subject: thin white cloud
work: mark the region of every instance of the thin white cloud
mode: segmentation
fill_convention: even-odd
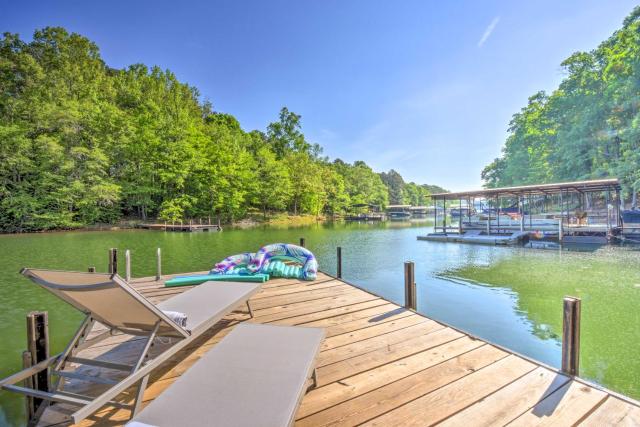
[[[481,48],[491,35],[495,29],[500,20],[500,19],[499,15],[493,19],[484,32],[481,38],[477,44],[478,48]]]

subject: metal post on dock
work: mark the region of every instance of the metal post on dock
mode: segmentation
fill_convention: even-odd
[[[49,344],[48,313],[45,311],[35,311],[29,313],[26,318],[27,326],[27,350],[31,358],[31,366],[35,365],[49,358]],[[33,385],[34,389],[46,392],[49,392],[49,374],[47,369],[39,372],[32,377]],[[35,409],[37,409],[43,399],[34,398],[33,403]]]
[[[117,248],[112,248],[110,249],[109,250],[109,257],[108,270],[109,274],[115,274],[118,272],[117,257]]]
[[[458,234],[461,235],[462,235],[462,226],[463,216],[464,218],[462,211],[462,198],[459,198],[459,215],[458,230]]]
[[[579,372],[580,329],[581,307],[581,299],[567,296],[563,300],[563,325],[562,348],[562,371],[573,376],[577,376]]]
[[[446,198],[447,197],[443,198],[443,232],[446,236],[447,232],[447,224],[446,215],[447,211],[446,206]]]
[[[414,262],[410,261],[406,261],[404,264],[405,292],[405,308],[416,310],[417,304],[416,295],[415,272],[415,266]]]
[[[342,278],[342,249],[339,245],[337,248],[337,257],[336,276],[338,279]]]
[[[305,238],[303,237],[301,237],[299,241],[299,246],[304,247],[305,247]]]
[[[156,281],[159,281],[161,278],[162,277],[161,272],[161,248],[157,248],[156,255]]]
[[[560,218],[558,224],[558,236],[559,242],[562,242],[564,237],[563,222],[562,218]]]
[[[125,281],[128,282],[131,280],[131,254],[129,249],[128,248],[125,252]]]
[[[524,199],[523,195],[518,197],[520,212],[520,231],[524,233],[525,223],[525,216],[524,203]]]

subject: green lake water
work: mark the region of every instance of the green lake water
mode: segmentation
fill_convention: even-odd
[[[60,351],[81,320],[81,314],[19,275],[20,268],[24,266],[85,271],[88,266],[96,266],[99,271],[107,271],[107,248],[131,249],[133,277],[154,275],[156,247],[163,248],[163,273],[206,270],[225,256],[257,249],[264,244],[276,242],[295,242],[305,236],[307,245],[318,257],[322,270],[335,273],[335,247],[343,246],[343,277],[398,303],[403,302],[403,260],[415,260],[419,311],[437,319],[553,366],[559,367],[563,295],[582,297],[581,376],[633,397],[640,397],[640,250],[632,247],[602,247],[583,252],[500,247],[417,241],[416,236],[431,231],[429,222],[389,222],[380,224],[327,224],[293,228],[226,229],[223,233],[179,233],[147,231],[79,232],[0,236],[0,378],[20,369],[20,356],[26,344],[25,315],[32,310],[48,310],[50,319],[51,353]],[[20,425],[24,424],[23,399],[0,390],[0,425]]]

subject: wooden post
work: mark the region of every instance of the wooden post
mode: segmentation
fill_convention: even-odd
[[[48,321],[48,312],[34,311],[27,314],[27,349],[31,356],[31,364],[32,366],[49,358],[49,344]],[[33,385],[34,389],[47,392],[49,391],[49,377],[48,370],[46,369],[33,376]],[[43,399],[34,398],[34,408],[38,408]]]
[[[411,309],[415,310],[417,306],[416,295],[415,272],[415,267],[414,262],[408,261],[404,263],[405,290],[405,307]]]
[[[563,325],[562,348],[562,371],[570,375],[577,376],[579,372],[580,329],[581,305],[581,299],[573,297],[565,297],[563,301]]]
[[[159,281],[161,278],[162,277],[161,272],[161,248],[157,248],[156,257],[156,281]]]
[[[128,248],[125,252],[125,281],[128,282],[131,280],[131,256],[130,251]]]
[[[96,272],[96,268],[95,266],[92,266],[88,267],[88,272],[90,273],[94,273]]]
[[[35,412],[34,398],[30,396],[25,396],[25,400],[26,406],[25,410],[26,412],[27,420],[31,420],[34,416]],[[29,369],[32,365],[32,358],[31,354],[28,350],[24,350],[22,354],[22,365],[23,369]],[[33,388],[33,377],[27,377],[23,382],[23,386],[27,388]]]
[[[109,250],[109,257],[108,272],[111,274],[115,274],[118,272],[117,257],[117,248],[112,248],[110,249]]]
[[[303,237],[301,237],[299,242],[299,246],[304,247],[305,247],[305,238]]]
[[[337,265],[336,274],[337,278],[342,278],[342,249],[341,247],[337,247]]]

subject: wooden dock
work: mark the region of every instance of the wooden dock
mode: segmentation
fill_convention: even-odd
[[[173,224],[161,223],[144,223],[138,225],[138,228],[160,231],[189,232],[199,232],[222,231],[222,227],[217,224],[186,223]]]
[[[388,426],[413,426],[442,425],[451,426],[506,425],[579,425],[590,426],[617,425],[640,425],[640,406],[637,402],[557,371],[466,334],[325,274],[319,274],[318,280],[310,282],[286,279],[271,280],[250,300],[255,317],[250,319],[243,306],[220,322],[199,341],[174,357],[152,376],[144,397],[144,405],[154,399],[240,322],[250,322],[322,327],[326,329],[327,336],[317,363],[318,387],[310,391],[303,400],[296,417],[297,426],[349,425]],[[128,348],[136,345],[136,338],[121,335],[85,352],[87,356],[103,355],[105,359],[126,358]],[[185,291],[190,288],[164,288],[162,281],[147,278],[133,280],[132,284],[145,296],[156,303]],[[128,410],[105,407],[80,425],[112,426],[124,424],[129,418]],[[47,409],[40,425],[59,422],[63,407]],[[121,396],[120,401],[127,401],[132,395]],[[155,346],[159,352],[163,342],[157,342]]]

